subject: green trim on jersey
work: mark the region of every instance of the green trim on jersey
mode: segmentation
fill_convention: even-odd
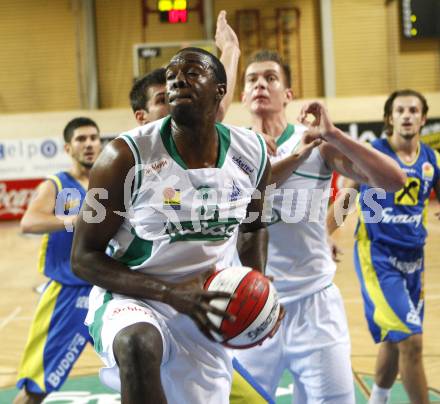
[[[218,135],[219,145],[218,158],[216,166],[219,168],[223,166],[226,156],[230,146],[231,140],[230,130],[225,126],[218,122],[215,124]]]
[[[320,180],[327,180],[331,179],[332,175],[326,176],[318,176],[304,173],[296,171],[293,172],[293,173],[303,177],[308,178]]]
[[[142,162],[139,150],[134,140],[129,136],[125,134],[120,136],[126,140],[129,145],[129,146],[132,151],[134,150],[135,164],[135,166],[140,164],[141,166]],[[132,195],[134,195],[132,202],[133,204],[136,200],[138,195],[138,190],[140,189],[142,181],[142,170],[140,170],[136,169],[135,174],[135,186],[133,189]]]
[[[173,138],[171,132],[171,116],[167,116],[164,120],[161,126],[160,131],[161,138],[165,148],[173,160],[180,166],[184,169],[189,169],[185,163],[182,159],[177,149]]]
[[[136,235],[132,241],[125,252],[121,257],[115,259],[120,262],[130,267],[140,265],[146,261],[151,255],[153,244],[153,242],[149,240],[144,240]]]
[[[89,327],[89,332],[93,339],[94,343],[94,347],[97,353],[102,353],[103,348],[102,345],[101,333],[103,325],[103,317],[108,304],[113,298],[113,296],[111,292],[106,291],[104,296],[103,303],[95,313],[93,323]]]
[[[166,149],[169,154],[176,163],[184,169],[187,170],[188,168],[186,164],[183,160],[178,151],[171,132],[171,116],[167,116],[164,120],[160,129],[161,138]],[[219,123],[215,124],[218,137],[218,156],[216,164],[216,168],[220,168],[223,166],[226,156],[228,150],[230,145],[231,140],[230,131],[227,127]]]
[[[262,151],[260,166],[257,176],[256,187],[259,183],[265,167],[267,163],[267,153],[266,144],[264,140],[263,141],[262,136],[256,133],[257,138],[259,141]]]
[[[276,143],[277,147],[281,146],[284,143],[291,138],[295,131],[295,127],[291,124],[289,122],[287,126],[281,135],[276,141]]]

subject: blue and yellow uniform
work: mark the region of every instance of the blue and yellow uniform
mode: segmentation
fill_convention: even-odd
[[[19,370],[17,386],[21,390],[25,385],[27,391],[40,394],[58,390],[62,386],[70,371],[88,341],[92,341],[84,322],[88,307],[88,297],[91,287],[88,283],[78,278],[72,273],[70,265],[70,255],[74,232],[63,230],[44,235],[40,253],[39,270],[50,279],[39,301]],[[54,183],[57,193],[55,211],[55,215],[74,215],[78,213],[86,194],[85,190],[68,172],[61,172],[47,178]]]
[[[371,333],[376,343],[383,341],[399,342],[414,334],[422,333],[422,325],[424,310],[423,278],[424,264],[423,248],[427,234],[426,225],[426,211],[431,191],[439,179],[440,173],[440,155],[424,143],[419,143],[417,156],[412,163],[405,163],[401,161],[386,139],[380,139],[373,142],[372,146],[394,159],[407,174],[407,181],[404,187],[395,193],[385,192],[381,195],[365,184],[361,185],[358,205],[359,221],[356,233],[357,239],[355,246],[355,267],[361,286],[365,313]]]

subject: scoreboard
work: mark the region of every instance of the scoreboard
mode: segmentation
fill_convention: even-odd
[[[171,24],[179,23],[183,23],[187,22],[188,18],[188,5],[186,0],[157,0],[157,8],[159,12],[160,16],[160,21],[166,23],[173,23]]]

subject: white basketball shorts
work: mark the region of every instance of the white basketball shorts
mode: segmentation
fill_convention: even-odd
[[[102,383],[120,392],[119,370],[112,349],[115,336],[123,329],[135,323],[144,322],[151,324],[156,327],[162,336],[163,346],[163,355],[161,369],[161,378],[166,397],[169,403],[195,404],[201,403],[228,404],[231,385],[232,365],[231,360],[223,347],[219,344],[211,341],[201,333],[194,322],[187,316],[177,312],[169,306],[160,302],[142,301],[126,298],[120,295],[111,295],[107,293],[112,298],[101,299],[102,305],[98,308],[91,303],[91,310],[95,310],[88,315],[89,329],[94,339],[96,350],[107,367],[100,370],[100,378]]]

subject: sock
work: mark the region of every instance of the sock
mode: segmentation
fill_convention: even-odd
[[[389,402],[390,395],[391,391],[391,389],[386,388],[382,388],[378,386],[374,383],[373,386],[368,404],[388,404]]]

